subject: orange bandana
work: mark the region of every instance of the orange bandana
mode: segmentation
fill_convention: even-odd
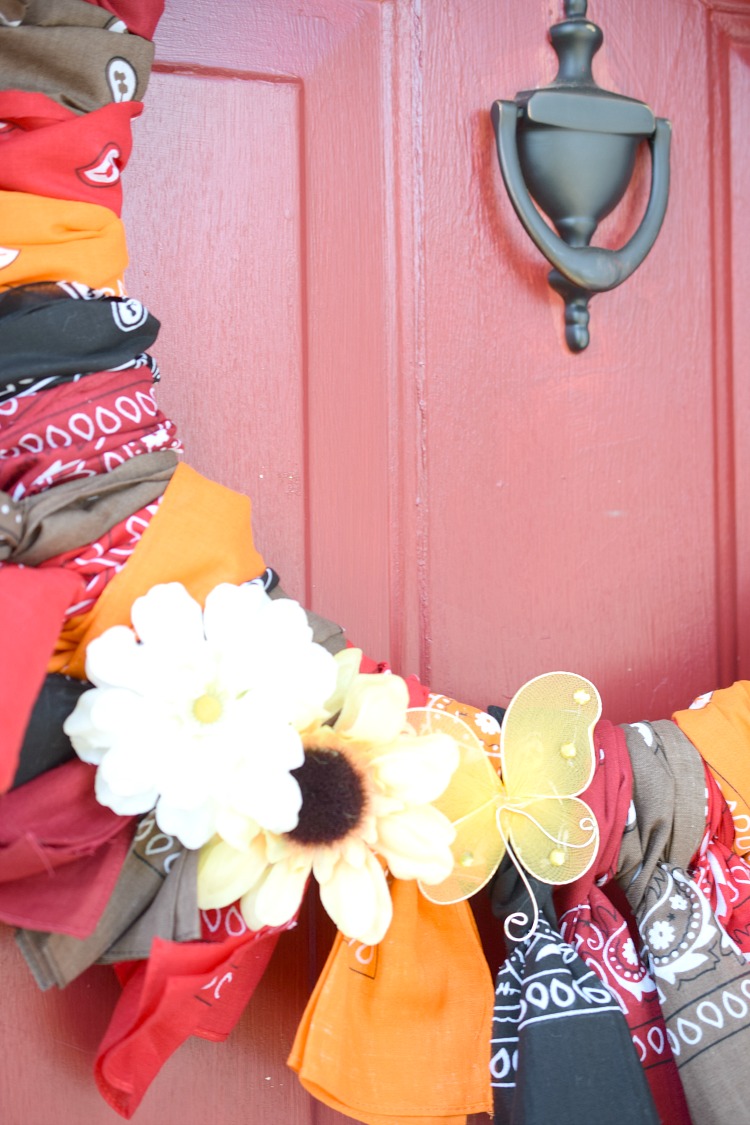
[[[423,896],[415,882],[392,880],[393,921],[379,946],[366,947],[339,934],[305,1011],[288,1061],[307,1090],[327,1105],[369,1125],[464,1125],[467,1114],[493,1112],[490,1079],[490,1040],[495,989],[468,901],[437,906]],[[489,752],[497,752],[499,734],[484,712],[441,695],[432,695],[426,707],[455,714],[471,727]]]
[[[698,750],[717,782],[734,818],[736,835],[733,847],[736,852],[747,857],[750,853],[750,681],[738,681],[729,688],[714,691],[702,706],[703,698],[689,709],[677,712],[671,717]]]
[[[93,203],[57,199],[15,191],[0,191],[0,290],[37,281],[75,280],[95,289],[106,288],[120,293],[128,258],[123,223],[109,208]]]
[[[288,1061],[309,1093],[336,1110],[371,1125],[463,1125],[467,1114],[493,1111],[490,1084],[490,1037],[494,996],[493,985],[468,902],[436,906],[422,895],[415,882],[395,881],[390,885],[395,914],[382,944],[369,948],[337,934],[331,953],[305,1011]]]
[[[124,567],[108,584],[90,612],[68,619],[60,635],[48,670],[84,679],[86,647],[90,641],[115,624],[130,625],[132,603],[157,583],[180,581],[201,605],[212,588],[221,582],[240,583],[263,574],[265,563],[253,544],[250,498],[203,477],[186,464],[179,464],[168,485],[160,506]]]

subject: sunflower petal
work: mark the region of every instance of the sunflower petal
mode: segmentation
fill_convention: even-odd
[[[377,850],[386,860],[393,875],[401,879],[420,879],[427,884],[441,882],[448,877],[453,868],[453,857],[450,846],[455,836],[455,830],[446,817],[430,805],[410,809],[403,813],[392,816],[379,822]]]
[[[199,909],[217,909],[230,904],[243,896],[257,883],[267,866],[265,846],[262,837],[257,837],[245,851],[239,851],[219,839],[215,839],[202,848],[198,864],[197,880]]]
[[[363,654],[361,649],[355,648],[346,648],[335,654],[334,659],[336,667],[336,685],[333,693],[325,702],[325,713],[330,716],[335,715],[342,709],[345,698],[355,677],[359,674]]]
[[[342,710],[334,725],[337,733],[349,739],[364,742],[386,744],[395,740],[405,727],[405,715],[408,702],[408,689],[402,677],[391,674],[359,674],[354,679],[346,696]]]
[[[216,817],[216,829],[218,834],[226,844],[241,852],[246,852],[260,832],[260,827],[254,819],[228,806],[219,806]]]
[[[390,923],[392,915],[392,905],[384,873],[374,856],[369,853],[363,866],[352,867],[344,858],[339,860],[330,879],[320,886],[320,896],[322,904],[341,932],[348,937],[369,944],[375,944],[381,940]]]
[[[300,862],[294,857],[272,865],[260,884],[248,893],[250,897],[243,895],[242,904],[247,898],[252,916],[266,926],[280,926],[291,920],[299,909],[309,876],[311,866],[309,861]],[[244,908],[241,904],[241,909],[244,916]]]
[[[444,792],[459,763],[459,751],[454,741],[446,734],[437,733],[420,736],[408,736],[400,739],[395,748],[374,759],[372,765],[377,780],[389,794],[411,805],[432,802]]]

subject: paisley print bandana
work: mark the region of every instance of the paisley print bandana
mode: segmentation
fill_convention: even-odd
[[[505,932],[512,951],[497,973],[492,1038],[491,1077],[494,1097],[495,1125],[544,1125],[553,1121],[562,1125],[578,1125],[582,1121],[606,1121],[616,1125],[657,1125],[660,1119],[618,998],[599,975],[598,966],[560,935],[552,899],[552,887],[527,877],[541,916],[532,937],[512,941],[513,927]],[[511,919],[518,911],[530,919],[532,911],[528,890],[506,856],[492,884],[492,911],[500,920]]]
[[[140,454],[167,449],[183,451],[174,423],[164,415],[155,402],[150,372],[146,369],[91,374],[81,383],[68,382],[34,395],[12,398],[0,404],[0,487],[16,501],[70,479],[107,472]]]
[[[8,399],[25,397],[67,382],[79,382],[86,375],[78,373],[64,376],[57,374],[41,377],[21,378],[14,382],[3,386],[0,382],[0,404]],[[127,363],[118,366],[117,370],[121,371],[145,368],[149,371],[153,382],[158,382],[160,378],[160,369],[154,357],[147,353],[143,353]]]
[[[639,723],[626,731],[634,776],[634,818],[623,838],[618,877],[634,910],[647,962],[659,990],[669,1044],[677,1065],[692,1119],[702,1125],[721,1125],[728,1120],[742,1120],[750,1100],[750,1076],[743,1062],[750,1047],[750,973],[743,950],[731,939],[711,901],[718,903],[721,892],[708,860],[714,840],[706,841],[706,794],[704,765],[694,747],[672,722]],[[693,867],[693,857],[703,852],[704,860]]]

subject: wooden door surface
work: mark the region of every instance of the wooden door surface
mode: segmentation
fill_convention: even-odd
[[[663,718],[702,691],[750,674],[750,636],[743,626],[750,601],[750,391],[745,294],[750,286],[750,5],[744,0],[591,0],[588,13],[606,33],[594,70],[600,84],[645,101],[674,124],[671,200],[662,232],[644,266],[621,288],[593,299],[590,348],[575,357],[564,346],[562,305],[546,284],[547,267],[518,225],[500,180],[488,110],[493,100],[551,80],[555,67],[546,29],[564,13],[558,0],[170,0],[156,35],[157,61],[124,182],[131,263],[126,284],[161,319],[159,404],[175,418],[194,467],[252,497],[255,540],[291,595],[342,624],[356,645],[447,694],[480,706],[505,703],[526,678],[561,667],[580,672],[597,683],[611,721]],[[189,1041],[159,1074],[135,1119],[141,1125],[213,1122],[230,1125],[328,1125],[345,1119],[308,1098],[284,1063],[295,1028],[331,941],[331,927],[307,908],[297,929],[284,937],[252,1002],[227,1044]],[[62,993],[38,994],[7,931],[1,933],[0,1096],[3,1125],[101,1125],[116,1119],[95,1090],[90,1067],[118,991],[110,970],[96,967]],[[628,238],[645,206],[651,169],[642,156],[630,192],[596,239],[613,247]]]

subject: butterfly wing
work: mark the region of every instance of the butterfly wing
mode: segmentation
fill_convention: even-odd
[[[504,830],[516,857],[526,870],[542,882],[558,885],[569,883],[581,877],[594,861],[597,853],[599,841],[598,827],[593,812],[585,802],[576,797],[546,797],[526,802],[518,808],[501,813]]]
[[[520,863],[535,877],[546,883],[561,884],[576,880],[591,866],[598,848],[598,828],[592,810],[577,796],[589,786],[596,766],[592,733],[601,712],[601,701],[595,686],[585,678],[569,672],[557,672],[539,676],[522,687],[508,706],[502,729],[502,774],[509,802],[501,817],[502,829]]]
[[[460,756],[459,765],[444,793],[432,803],[454,825],[456,836],[452,847],[454,866],[451,875],[439,885],[418,884],[422,894],[431,901],[440,904],[448,904],[468,898],[488,882],[500,862],[505,851],[505,845],[496,823],[497,803],[501,788],[496,769],[482,744],[467,724],[451,713],[426,708],[407,711],[409,723],[421,734],[439,732],[449,734],[458,747]]]
[[[595,686],[582,676],[567,672],[556,672],[537,677],[522,687],[512,699],[504,717],[502,729],[502,776],[509,797],[576,796],[587,788],[592,778],[595,766],[592,730],[601,713],[601,700]]]

